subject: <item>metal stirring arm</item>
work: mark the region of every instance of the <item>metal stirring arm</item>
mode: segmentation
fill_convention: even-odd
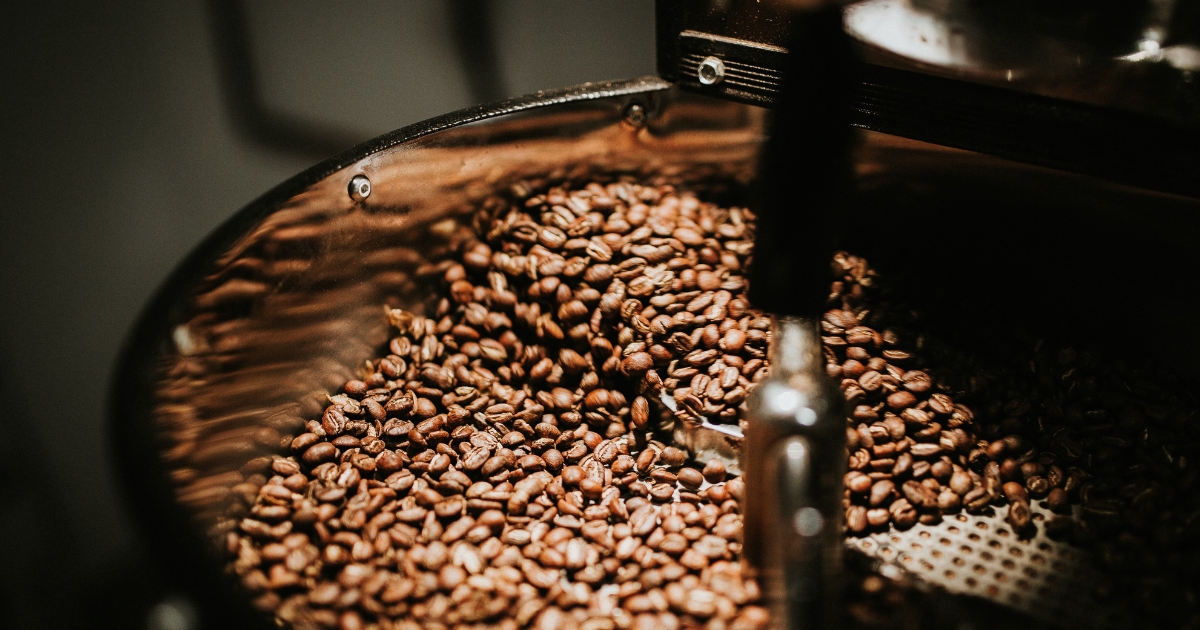
[[[747,491],[745,515],[745,549],[747,559],[759,568],[775,628],[835,627],[839,611],[841,559],[841,493],[844,464],[844,411],[835,388],[824,373],[819,333],[814,323],[796,318],[780,318],[775,321],[771,376],[753,394],[747,421],[747,436],[743,448]]]
[[[748,555],[762,570],[774,628],[836,627],[840,609],[842,471],[844,467],[844,413],[842,399],[825,373],[817,320],[824,307],[839,212],[850,184],[850,105],[856,66],[848,37],[843,30],[840,6],[828,6],[794,12],[781,97],[761,163],[755,257],[750,276],[751,305],[776,315],[769,380],[761,384],[752,401],[747,421],[748,438],[743,447],[748,493],[746,524]],[[749,541],[750,535],[762,538],[758,546]]]
[[[829,264],[834,248],[834,238],[851,181],[850,151],[853,139],[850,117],[852,95],[858,68],[849,39],[843,29],[840,7],[828,6],[814,11],[797,13],[792,21],[790,53],[786,56],[779,108],[773,111],[769,137],[759,165],[760,184],[754,209],[757,214],[754,260],[750,270],[749,299],[755,308],[777,315],[817,318],[822,313],[829,286]]]

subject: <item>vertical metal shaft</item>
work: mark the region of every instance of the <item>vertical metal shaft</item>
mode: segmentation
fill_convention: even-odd
[[[757,388],[750,402],[743,453],[746,481],[745,542],[746,558],[759,569],[775,628],[834,628],[839,613],[842,479],[845,457],[844,411],[839,394],[824,372],[820,338],[814,323],[796,318],[781,318],[776,321],[771,376]]]
[[[843,31],[840,7],[832,6],[794,15],[779,109],[773,111],[770,133],[760,164],[760,181],[754,208],[758,215],[754,261],[750,271],[749,297],[754,307],[774,314],[813,317],[821,312],[828,289],[828,268],[841,215],[839,211],[850,183],[850,149],[853,136],[849,123],[856,69],[848,36]]]
[[[841,206],[850,183],[850,102],[855,79],[851,47],[843,29],[839,6],[798,9],[793,16],[780,107],[775,113],[761,165],[755,257],[751,273],[750,298],[754,307],[776,314],[769,380],[759,385],[750,403],[743,454],[747,492],[745,548],[748,559],[760,569],[775,629],[836,628],[840,611],[842,488],[845,440],[843,399],[825,372],[817,320],[828,294],[829,268]]]

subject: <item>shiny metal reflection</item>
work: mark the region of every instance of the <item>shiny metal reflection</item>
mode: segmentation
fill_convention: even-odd
[[[845,401],[825,372],[821,340],[816,323],[798,318],[778,317],[772,328],[771,373],[750,396],[745,438],[741,451],[747,491],[744,513],[746,559],[759,570],[773,628],[837,627],[839,623],[841,568],[842,476],[845,469]]]
[[[657,78],[622,83],[590,85],[437,119],[363,145],[317,178],[308,172],[242,213],[204,244],[170,281],[140,323],[121,371],[114,406],[118,440],[132,471],[128,477],[148,521],[160,530],[174,513],[187,523],[162,553],[176,556],[197,534],[217,549],[247,511],[248,501],[270,474],[270,460],[282,453],[307,421],[320,416],[330,394],[386,348],[389,328],[384,306],[423,315],[460,243],[475,230],[478,213],[502,212],[513,197],[550,183],[633,178],[642,181],[665,181],[711,194],[741,198],[751,179],[762,134],[761,112],[747,106],[676,92]],[[224,562],[223,553],[208,555],[214,566]],[[629,124],[630,112],[637,112],[641,124]]]

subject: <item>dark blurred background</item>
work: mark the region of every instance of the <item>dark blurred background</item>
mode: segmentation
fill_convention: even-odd
[[[405,0],[336,2],[269,0],[150,2],[70,2],[45,0],[0,4],[0,175],[6,192],[0,205],[0,461],[0,628],[147,628],[153,630],[196,630],[187,595],[154,573],[115,475],[105,416],[105,398],[116,355],[139,310],[176,263],[216,225],[266,190],[338,150],[398,127],[481,102],[590,81],[629,78],[654,73],[652,0],[539,1]]]

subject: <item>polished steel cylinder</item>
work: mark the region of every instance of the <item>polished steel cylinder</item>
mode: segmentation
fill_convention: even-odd
[[[843,398],[825,373],[819,332],[814,322],[796,318],[780,318],[775,321],[770,377],[757,388],[750,402],[742,459],[746,482],[745,549],[747,559],[758,568],[775,628],[836,628],[840,597],[842,498],[842,477],[845,465],[845,440]]]

